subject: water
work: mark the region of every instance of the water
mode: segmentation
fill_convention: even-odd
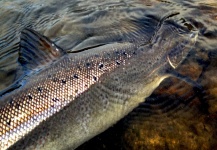
[[[217,119],[217,104],[216,100],[217,86],[217,80],[216,76],[217,72],[217,46],[216,42],[217,34],[217,3],[215,0],[201,1],[186,1],[178,0],[170,1],[148,0],[126,1],[72,1],[67,0],[61,1],[42,1],[38,0],[34,1],[6,1],[2,0],[0,3],[0,54],[0,89],[4,89],[20,76],[22,70],[17,62],[19,44],[18,46],[20,31],[26,27],[32,28],[49,37],[65,50],[74,50],[103,43],[111,43],[117,41],[143,42],[147,40],[151,32],[157,24],[160,19],[166,16],[171,16],[172,20],[186,26],[190,29],[194,26],[199,32],[197,43],[184,62],[178,67],[177,71],[196,81],[203,86],[203,90],[200,91],[191,85],[176,78],[172,77],[166,79],[161,84],[147,100],[126,117],[108,130],[82,145],[77,149],[112,149],[116,148],[121,149],[215,149],[217,145],[216,123]]]

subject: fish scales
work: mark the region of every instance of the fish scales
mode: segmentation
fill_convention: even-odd
[[[2,127],[1,135],[3,135],[1,140],[5,141],[6,143],[2,143],[3,145],[9,142],[5,133],[14,134],[14,142],[34,127],[38,125],[38,123],[47,118],[59,110],[73,100],[98,80],[103,73],[109,72],[115,68],[120,65],[117,63],[124,63],[126,58],[130,58],[130,54],[124,55],[116,53],[116,50],[113,50],[115,56],[105,56],[109,54],[104,53],[102,54],[97,53],[97,54],[87,58],[84,58],[80,56],[70,58],[66,56],[57,64],[50,68],[49,71],[45,71],[40,74],[36,76],[36,78],[27,83],[25,88],[17,91],[17,92],[10,96],[11,100],[5,107],[0,109],[1,119],[4,119],[0,123],[1,129]],[[16,134],[15,130],[18,128],[22,134]],[[19,125],[27,123],[27,126],[19,128]],[[100,70],[100,64],[103,64],[103,66]],[[86,64],[89,63],[89,66]]]
[[[169,23],[162,26],[156,34],[152,41],[146,45],[138,45],[134,43],[114,43],[84,51],[77,53],[65,54],[56,61],[51,61],[42,69],[37,71],[31,77],[26,79],[26,84],[21,88],[17,89],[1,98],[0,117],[0,133],[1,149],[66,149],[68,148],[73,149],[89,139],[103,131],[127,114],[147,97],[148,97],[164,78],[166,78],[165,71],[173,66],[171,64],[177,64],[176,59],[169,58],[172,51],[175,47],[179,47],[183,51],[180,63],[185,57],[184,52],[188,52],[193,44],[195,43],[196,33],[192,32],[173,30],[173,32],[165,33],[168,28],[176,29],[177,27]],[[54,47],[57,53],[61,50],[57,48],[51,43],[45,44],[49,49]],[[174,37],[178,41],[171,41]],[[47,40],[46,38],[42,43]]]

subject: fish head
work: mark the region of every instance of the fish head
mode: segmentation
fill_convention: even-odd
[[[196,40],[198,36],[198,31],[191,31],[187,33],[183,33],[181,32],[179,33],[177,38],[178,40],[171,41],[173,46],[169,50],[168,54],[167,55],[167,59],[170,65],[175,69],[186,57],[192,49],[196,42]]]
[[[162,58],[166,58],[166,61],[168,61],[171,67],[175,69],[186,57],[189,53],[194,45],[195,45],[197,37],[198,37],[198,31],[194,28],[190,29],[185,26],[172,22],[168,21],[170,22],[164,22],[163,24],[158,30],[152,40],[152,44],[156,48],[151,48],[154,49],[155,53],[159,53],[157,54]]]

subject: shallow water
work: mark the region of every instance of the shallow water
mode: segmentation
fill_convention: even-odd
[[[161,84],[147,100],[127,116],[111,128],[79,147],[78,149],[112,149],[116,148],[121,149],[213,149],[217,148],[217,134],[216,130],[217,124],[217,103],[216,99],[217,89],[217,44],[216,40],[217,36],[217,3],[215,0],[201,1],[186,1],[178,0],[170,1],[148,0],[126,1],[73,1],[66,0],[62,1],[48,1],[44,2],[39,0],[29,1],[3,1],[0,1],[0,56],[0,89],[4,89],[20,76],[22,70],[17,61],[19,45],[18,46],[20,32],[24,27],[32,28],[49,37],[65,50],[75,50],[94,45],[104,43],[111,43],[116,41],[145,42],[149,39],[151,31],[156,27],[159,20],[166,16],[171,16],[170,18],[175,21],[186,26],[190,29],[194,27],[200,32],[195,46],[188,56],[186,60],[178,67],[177,71],[202,85],[204,90],[200,91],[188,83],[176,78],[172,77],[166,79]]]

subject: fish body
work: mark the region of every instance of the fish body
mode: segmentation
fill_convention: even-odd
[[[2,96],[0,104],[0,144],[1,150],[8,149],[74,149],[84,142],[96,135],[102,132],[122,118],[126,115],[141,102],[152,93],[162,80],[168,76],[166,73],[167,69],[175,68],[181,63],[195,42],[197,34],[198,33],[181,28],[170,22],[165,22],[160,27],[150,42],[146,44],[142,45],[127,42],[123,43],[114,43],[79,52],[67,54],[48,39],[33,30],[27,29],[22,32],[21,39],[20,61],[26,69],[32,72],[31,77],[24,77],[25,84],[11,92]]]

